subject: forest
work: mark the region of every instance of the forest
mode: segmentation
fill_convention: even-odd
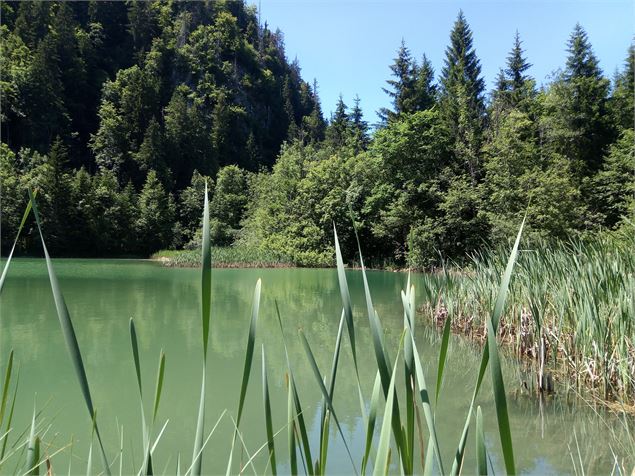
[[[212,245],[273,252],[300,266],[334,266],[333,227],[335,223],[345,261],[356,258],[356,230],[368,260],[375,264],[430,268],[512,239],[526,214],[525,241],[585,240],[617,234],[631,225],[635,207],[634,125],[635,45],[624,45],[625,65],[610,78],[601,69],[584,27],[575,24],[566,45],[567,62],[543,85],[529,74],[530,63],[517,32],[491,91],[487,91],[467,18],[459,11],[449,36],[444,65],[437,73],[425,55],[417,60],[403,41],[387,71],[387,107],[379,111],[380,125],[365,122],[360,98],[340,98],[331,117],[324,118],[317,80],[303,80],[299,62],[286,57],[283,34],[262,23],[256,8],[240,1],[160,2],[1,2],[0,55],[2,111],[0,161],[2,251],[10,246],[20,224],[29,188],[37,189],[45,240],[54,256],[147,256],[161,249],[198,249],[205,184],[209,189]],[[19,244],[22,254],[40,253],[36,234],[25,234]]]

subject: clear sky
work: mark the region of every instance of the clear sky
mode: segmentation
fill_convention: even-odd
[[[403,38],[417,61],[425,53],[434,65],[437,79],[443,64],[444,52],[449,40],[449,34],[459,9],[463,10],[472,29],[476,50],[488,88],[492,87],[497,72],[504,64],[516,30],[520,33],[527,58],[533,65],[529,72],[540,84],[547,82],[550,74],[564,65],[566,58],[566,42],[576,22],[580,22],[587,32],[601,66],[609,77],[624,64],[628,47],[635,33],[635,2],[619,0],[589,1],[449,1],[437,1],[287,0],[260,0],[261,18],[272,29],[280,28],[284,34],[288,59],[298,58],[304,79],[310,82],[316,77],[325,117],[329,117],[340,93],[349,107],[355,94],[359,94],[366,119],[371,123],[377,122],[376,110],[389,104],[389,97],[381,90],[390,74],[389,67]],[[249,0],[257,5],[259,0]]]

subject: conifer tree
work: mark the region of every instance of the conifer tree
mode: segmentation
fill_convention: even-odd
[[[456,162],[468,172],[473,182],[477,181],[480,173],[479,168],[479,158],[485,108],[483,95],[484,89],[484,81],[481,75],[481,67],[472,43],[472,32],[461,10],[456,20],[450,36],[450,44],[446,49],[446,57],[441,76],[441,86],[440,103],[441,111],[452,138]]]
[[[545,99],[546,111],[543,124],[547,141],[554,151],[568,158],[579,181],[600,169],[607,145],[612,141],[615,135],[607,115],[607,100],[610,82],[603,76],[585,30],[577,23],[567,43],[568,56],[565,69],[559,79],[552,84]]]
[[[415,109],[419,111],[425,110],[430,108],[436,103],[437,88],[434,82],[434,69],[430,61],[424,53],[420,66],[416,70],[416,81],[415,88],[416,92]]]
[[[352,137],[355,153],[359,152],[367,147],[369,143],[368,128],[369,130],[368,123],[363,118],[363,112],[360,105],[360,99],[357,94],[354,99],[354,103],[349,117],[352,130]]]
[[[635,125],[634,110],[635,112],[635,43],[632,43],[628,49],[628,53],[623,70],[615,77],[613,92],[611,99],[611,110],[613,117],[613,121],[618,128],[627,129],[633,129]]]
[[[383,122],[392,120],[398,117],[401,113],[413,112],[415,108],[417,93],[417,66],[410,53],[403,38],[401,44],[394,62],[390,67],[392,74],[395,79],[386,80],[391,89],[383,88],[383,90],[392,100],[393,110],[386,108],[382,108],[378,113]]]
[[[530,79],[525,73],[532,65],[527,61],[523,54],[524,52],[518,31],[515,33],[514,44],[507,58],[507,68],[505,69],[505,73],[509,81],[510,85],[512,91],[519,91],[524,87],[527,80]]]

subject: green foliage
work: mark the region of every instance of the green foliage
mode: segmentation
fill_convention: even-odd
[[[577,24],[567,44],[568,60],[554,80],[538,91],[518,32],[488,102],[471,28],[460,11],[451,32],[439,83],[435,83],[433,66],[425,55],[417,62],[403,41],[395,58],[386,90],[393,104],[380,112],[385,121],[371,134],[357,96],[349,109],[341,96],[330,121],[324,121],[316,80],[312,85],[302,79],[299,63],[286,61],[282,33],[260,25],[256,8],[240,2],[155,2],[92,2],[86,5],[61,2],[27,2],[3,4],[4,23],[0,27],[0,51],[3,141],[0,157],[3,245],[12,246],[8,238],[18,229],[28,187],[39,188],[43,233],[51,250],[60,255],[145,255],[167,246],[192,248],[200,245],[201,198],[206,180],[210,193],[211,238],[216,245],[268,252],[302,265],[333,265],[331,230],[334,221],[338,228],[343,259],[354,262],[357,254],[350,212],[371,263],[433,268],[448,258],[459,262],[488,243],[507,242],[526,212],[528,239],[563,239],[593,233],[601,227],[620,228],[633,211],[633,44],[629,47],[626,63],[612,83],[603,75],[586,31]],[[39,246],[27,229],[17,244],[18,251],[34,252]]]
[[[156,172],[150,170],[138,200],[138,218],[136,223],[136,227],[140,236],[139,242],[143,252],[147,253],[153,250],[163,248],[170,245],[173,238],[173,232],[172,227],[174,223],[175,215],[175,205],[172,196],[166,192],[163,186],[158,179]]]
[[[248,178],[245,172],[236,166],[227,166],[220,169],[217,178],[214,194],[210,204],[210,232],[212,241],[215,245],[222,246],[230,245],[235,241],[248,200]]]

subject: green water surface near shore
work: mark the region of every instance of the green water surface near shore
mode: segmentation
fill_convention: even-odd
[[[129,318],[134,317],[139,340],[147,412],[149,412],[160,349],[166,352],[165,384],[155,432],[169,419],[155,456],[155,471],[174,474],[177,454],[181,454],[183,470],[191,463],[202,367],[202,347],[200,305],[200,269],[165,268],[154,262],[125,260],[54,260],[55,266],[76,330],[110,459],[119,453],[119,426],[124,427],[124,472],[130,473],[141,458],[141,438],[139,405],[128,330]],[[311,344],[323,373],[329,371],[342,304],[335,269],[221,269],[213,271],[212,318],[209,355],[206,427],[209,431],[223,410],[235,417],[243,366],[253,288],[258,278],[262,278],[262,297],[256,356],[241,429],[250,454],[266,442],[260,371],[260,345],[266,349],[275,431],[285,426],[287,410],[284,351],[275,313],[275,300],[279,304],[310,435],[317,453],[321,397],[297,333],[302,328]],[[3,368],[10,349],[14,349],[21,376],[12,442],[29,423],[35,397],[38,408],[43,408],[44,429],[49,427],[42,448],[50,454],[73,439],[72,472],[85,472],[92,426],[58,325],[44,260],[18,259],[13,262],[0,302],[0,347]],[[542,403],[520,392],[522,372],[513,361],[504,362],[512,431],[518,471],[527,474],[574,474],[571,454],[593,473],[609,473],[615,456],[630,458],[610,434],[623,435],[621,421],[601,412],[601,418],[589,407],[558,395]],[[437,412],[438,429],[442,453],[449,462],[459,439],[477,373],[480,355],[475,347],[459,338],[451,339],[447,368]],[[335,406],[358,466],[363,451],[365,430],[362,422],[348,343],[345,339],[336,389]],[[394,354],[403,324],[400,290],[405,287],[407,274],[377,271],[368,274],[373,299]],[[363,391],[369,400],[376,369],[365,308],[360,271],[347,272],[354,306]],[[206,447],[203,469],[204,473],[225,473],[233,426],[227,414]],[[420,319],[417,324],[417,339],[429,385],[435,381],[439,344],[438,334]],[[495,468],[503,472],[491,387],[484,385],[479,401],[484,411],[487,444]],[[333,424],[328,472],[352,473],[353,469]],[[289,472],[285,429],[276,438],[280,472]],[[66,474],[71,453],[67,450],[52,459],[55,471]],[[469,436],[466,472],[474,472],[473,432]],[[259,474],[267,464],[264,450],[255,462]],[[237,451],[236,464],[248,459],[245,452]],[[94,458],[96,469],[101,467],[99,458]],[[417,288],[417,274],[411,278]]]

